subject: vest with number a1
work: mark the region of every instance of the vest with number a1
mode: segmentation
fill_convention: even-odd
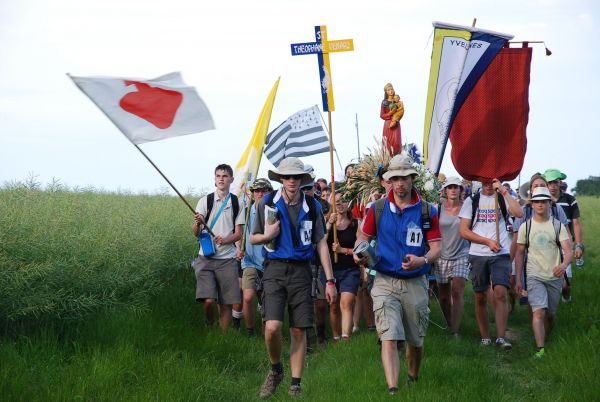
[[[374,269],[382,273],[399,278],[412,278],[424,275],[430,270],[429,264],[426,264],[418,269],[409,271],[402,269],[402,262],[405,255],[410,254],[421,256],[425,255],[426,251],[426,245],[425,232],[421,226],[421,201],[407,207],[399,214],[398,207],[389,204],[389,200],[387,200],[377,230],[377,254],[380,258],[379,262],[375,265]],[[435,208],[431,208],[431,215],[433,216]],[[393,208],[394,212],[390,209]]]
[[[312,240],[313,222],[309,214],[309,208],[306,197],[302,193],[302,204],[297,221],[296,227],[292,227],[287,211],[286,206],[280,191],[266,197],[273,197],[274,206],[278,209],[278,218],[280,221],[280,233],[277,248],[271,252],[266,252],[266,259],[284,259],[304,261],[308,261],[313,257],[314,249]],[[315,202],[317,217],[321,210],[320,204]]]

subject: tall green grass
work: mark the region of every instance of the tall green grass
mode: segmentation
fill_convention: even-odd
[[[140,312],[123,309],[106,310],[78,321],[73,320],[59,331],[53,325],[45,324],[38,328],[0,337],[0,401],[53,401],[76,400],[107,401],[123,400],[148,401],[257,401],[259,388],[269,368],[264,344],[260,337],[250,338],[234,330],[222,335],[217,327],[205,328],[200,306],[194,302],[194,278],[187,266],[188,251],[180,243],[181,262],[164,257],[164,284],[150,300],[148,308]],[[408,387],[402,380],[406,375],[406,363],[401,359],[400,393],[393,397],[388,395],[375,336],[363,330],[348,343],[316,351],[308,357],[302,384],[304,401],[377,401],[381,400],[458,401],[472,400],[507,401],[599,401],[600,342],[599,243],[594,233],[600,228],[600,199],[582,197],[580,201],[587,247],[585,269],[574,272],[572,304],[560,304],[557,325],[548,341],[546,357],[541,360],[533,360],[534,345],[528,312],[522,307],[509,318],[510,335],[514,348],[508,354],[493,347],[479,347],[479,336],[473,313],[472,294],[468,289],[461,337],[456,339],[434,325],[429,325],[420,382]],[[284,330],[286,380],[272,400],[290,400],[286,393],[289,382],[288,350],[289,338]],[[172,231],[186,244],[194,243],[189,238],[189,222],[184,209],[181,224]],[[439,306],[433,304],[431,319],[439,324],[442,320]],[[161,201],[157,200],[157,209],[147,215],[162,215]],[[168,242],[171,236],[158,236],[156,242]],[[89,194],[89,200],[93,205],[97,195]],[[124,219],[114,211],[113,219]],[[153,248],[146,244],[139,246],[145,250]],[[138,203],[128,197],[125,203]],[[156,201],[150,200],[143,204],[149,205]]]
[[[190,234],[191,213],[183,208],[179,200],[166,196],[149,196],[69,191],[59,187],[51,191],[43,191],[34,187],[20,185],[0,190],[0,305],[0,320],[13,323],[35,320],[51,321],[81,319],[94,312],[124,308],[140,311],[147,307],[149,297],[156,294],[175,271],[187,266],[194,251],[193,239]]]

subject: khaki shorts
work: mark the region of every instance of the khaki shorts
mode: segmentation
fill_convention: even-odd
[[[242,290],[250,289],[255,290],[259,290],[257,287],[257,280],[259,280],[259,276],[258,269],[249,267],[243,269],[242,280]]]
[[[533,312],[540,309],[547,309],[550,313],[555,314],[557,310],[559,303],[562,289],[563,277],[551,280],[543,280],[535,277],[527,276],[527,283],[528,301]]]
[[[376,323],[376,327],[381,340],[406,340],[412,347],[422,347],[427,330],[429,317],[428,298],[428,284],[426,276],[422,276],[409,279],[397,279],[377,272],[371,294],[373,301],[373,307]]]
[[[192,267],[194,268],[196,279],[196,301],[203,301],[206,299],[216,299],[218,303],[228,305],[241,303],[241,294],[239,285],[238,268],[236,259],[213,259],[199,256],[194,261]]]

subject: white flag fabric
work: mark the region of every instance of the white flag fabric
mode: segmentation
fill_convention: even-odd
[[[194,87],[185,84],[180,73],[175,72],[153,79],[143,79],[108,77],[81,77],[69,76],[79,88],[83,92],[92,100],[132,143],[138,144],[215,129],[212,117],[207,107],[197,93]]]
[[[281,160],[287,157],[299,157],[323,153],[329,151],[329,142],[318,107],[314,106],[300,111],[291,116],[271,132],[267,136],[264,153],[274,166],[278,167]]]

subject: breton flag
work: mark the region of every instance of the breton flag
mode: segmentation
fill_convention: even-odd
[[[277,168],[281,160],[287,157],[299,157],[323,153],[329,151],[329,143],[328,136],[324,127],[320,112],[316,104],[315,106],[300,111],[291,116],[275,129],[267,136],[264,153],[274,166]]]
[[[475,85],[502,48],[514,36],[471,27],[461,26],[438,22],[433,22],[435,30],[430,72],[424,129],[424,158],[426,167],[437,174],[440,169],[449,134],[458,112]],[[488,102],[496,101],[492,96]]]
[[[84,94],[88,96],[121,131],[133,144],[138,144],[215,129],[212,117],[207,107],[194,88],[185,84],[179,72],[175,72],[153,79],[143,79],[108,77],[81,77],[69,76]]]
[[[247,192],[248,188],[256,178],[259,169],[263,147],[264,147],[272,112],[278,86],[280,80],[278,79],[272,88],[264,105],[254,130],[254,133],[245,151],[239,161],[234,170],[234,181],[231,186],[230,192],[240,197]]]

